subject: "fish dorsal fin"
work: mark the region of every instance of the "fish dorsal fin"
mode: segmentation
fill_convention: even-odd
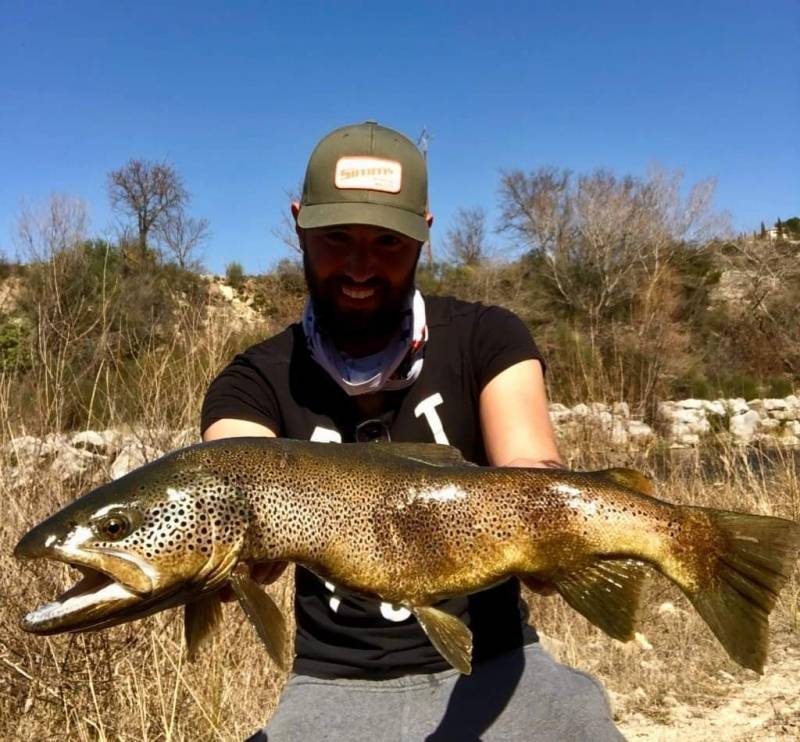
[[[245,613],[255,628],[257,633],[264,644],[269,655],[281,669],[287,670],[286,659],[287,632],[284,618],[279,608],[268,594],[248,575],[235,571],[229,578],[232,587]]]
[[[432,443],[415,443],[378,441],[367,444],[375,447],[384,453],[403,458],[417,461],[434,466],[476,466],[470,462],[464,459],[460,450],[454,446]]]
[[[655,496],[655,487],[652,481],[639,471],[625,468],[612,468],[598,472],[599,476],[641,494],[651,496]]]
[[[636,615],[641,591],[646,573],[646,565],[641,561],[630,559],[602,559],[586,566],[579,570],[549,578],[569,605],[613,638],[626,642],[633,638]]]
[[[446,660],[456,669],[463,674],[471,674],[471,662],[473,641],[470,629],[458,618],[442,610],[428,606],[412,607],[413,613],[433,645]]]
[[[222,617],[221,601],[217,591],[205,595],[186,605],[184,611],[184,634],[188,657],[190,661],[196,657],[197,651],[204,641],[211,636]]]

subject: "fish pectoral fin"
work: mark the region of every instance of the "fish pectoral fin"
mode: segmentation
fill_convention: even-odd
[[[647,565],[639,560],[620,558],[609,558],[596,561],[575,572],[553,575],[552,580],[559,592],[569,605],[613,638],[623,641],[630,641],[633,637],[641,590],[647,573]]]
[[[649,496],[655,496],[655,486],[652,481],[639,471],[625,468],[612,468],[595,473],[598,477],[627,488],[641,494]]]
[[[222,617],[222,610],[219,592],[214,592],[203,596],[192,602],[185,605],[184,612],[184,635],[188,658],[191,661],[195,659],[198,650],[204,641],[211,636]]]
[[[270,657],[283,670],[287,669],[286,659],[287,635],[285,620],[279,608],[271,597],[249,575],[233,572],[229,579],[232,587],[245,613],[265,646]]]
[[[467,675],[471,673],[471,662],[473,641],[470,629],[459,619],[443,610],[428,606],[419,606],[411,609],[416,618],[437,651],[456,669],[460,672]]]

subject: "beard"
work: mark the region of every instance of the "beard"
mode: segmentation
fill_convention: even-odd
[[[383,278],[375,278],[359,286],[374,289],[380,305],[375,309],[361,310],[342,306],[337,300],[343,285],[353,284],[351,280],[342,275],[333,275],[322,281],[314,271],[304,250],[303,255],[303,266],[308,292],[314,307],[315,316],[322,330],[339,346],[338,340],[350,341],[357,339],[389,340],[399,328],[410,296],[414,287],[414,278],[419,254],[406,280],[395,286]]]

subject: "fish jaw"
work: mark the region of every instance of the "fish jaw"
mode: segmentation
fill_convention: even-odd
[[[143,560],[132,559],[126,554],[91,549],[88,544],[93,535],[90,528],[78,525],[70,529],[55,529],[50,522],[45,522],[25,534],[14,549],[14,556],[22,561],[49,560],[64,563],[77,569],[82,575],[82,579],[56,599],[37,608],[22,618],[20,627],[31,633],[48,634],[93,627],[108,616],[141,604],[151,595],[154,585],[152,570]]]

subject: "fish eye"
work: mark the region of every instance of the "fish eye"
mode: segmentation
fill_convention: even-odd
[[[97,533],[102,536],[110,540],[117,540],[123,538],[129,534],[131,529],[129,521],[125,518],[117,514],[106,517],[99,521],[96,526]]]

